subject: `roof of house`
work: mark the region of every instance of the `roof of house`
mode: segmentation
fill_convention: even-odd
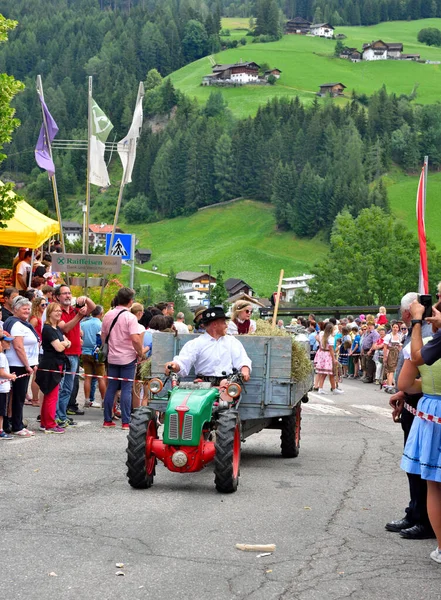
[[[304,19],[305,18],[299,17],[294,17],[296,18],[290,19],[286,22],[289,23],[295,23],[311,25],[311,22]]]
[[[312,28],[328,27],[329,29],[333,29],[335,28],[328,23],[321,23],[319,24],[312,24],[311,27]]]
[[[94,233],[110,233],[114,230],[112,225],[102,224],[101,225],[95,224],[90,224],[89,227],[90,231]],[[121,228],[117,227],[116,226],[116,231],[120,233],[122,233],[122,232]]]
[[[139,249],[141,248],[135,250],[135,254],[136,252],[140,254],[150,254],[152,253],[151,249]]]
[[[333,87],[337,85],[341,85],[344,88],[346,88],[346,86],[340,82],[335,82],[333,83],[329,83],[321,84],[320,86],[321,88],[326,87]]]
[[[82,230],[82,225],[77,222],[73,221],[62,221],[62,227],[65,228],[77,228],[81,230]]]
[[[273,73],[272,72],[276,71],[280,73],[283,72],[279,69],[277,68],[273,68],[268,70],[267,71],[266,69],[265,74]]]
[[[235,302],[239,300],[245,300],[251,304],[253,304],[262,307],[263,307],[267,306],[256,298],[249,295],[243,292],[234,295],[228,298],[227,301],[229,304],[233,304]]]
[[[402,53],[401,56],[401,58],[416,57],[420,58],[420,54],[408,54]]]
[[[220,65],[216,64],[213,68],[213,72],[215,73],[216,72],[223,71],[236,67],[249,67],[253,65],[259,68],[259,65],[253,61],[247,61],[245,62],[241,62],[232,64],[228,64]]]
[[[383,49],[391,50],[400,51],[403,49],[403,43],[392,42],[392,43],[385,42],[382,40],[376,40],[369,43],[364,43],[362,47],[362,51],[368,50],[370,48],[375,44],[381,44]]]
[[[231,293],[232,292],[234,293],[235,288],[245,286],[250,289],[254,289],[252,287],[243,280],[238,278],[228,278],[224,283],[226,290]]]
[[[208,273],[204,272],[183,271],[176,274],[176,279],[183,281],[187,281],[191,282],[204,276],[209,277]],[[211,278],[212,280],[216,280],[215,279],[212,275]]]

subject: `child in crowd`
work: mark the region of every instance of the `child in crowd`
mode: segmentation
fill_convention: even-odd
[[[352,343],[352,339],[349,333],[349,328],[345,326],[342,329],[342,337],[340,341],[340,346],[338,358],[339,364],[341,367],[342,375],[343,379],[348,377],[349,351],[351,347]]]
[[[352,329],[354,335],[350,352],[353,362],[354,368],[354,372],[353,377],[356,378],[359,376],[359,370],[361,346],[360,342],[361,338],[359,330],[357,326],[354,326]]]
[[[7,415],[9,395],[10,396],[11,385],[10,381],[15,381],[16,377],[15,373],[10,374],[9,364],[4,351],[10,349],[10,345],[14,338],[6,335],[2,330],[0,333],[0,408],[0,440],[9,440],[13,439],[13,436],[3,431],[3,417]]]

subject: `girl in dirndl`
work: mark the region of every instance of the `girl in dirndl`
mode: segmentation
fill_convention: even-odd
[[[337,389],[334,372],[337,361],[334,349],[334,340],[333,333],[334,325],[331,323],[327,323],[323,332],[320,333],[319,338],[319,347],[316,354],[314,362],[316,372],[318,375],[318,394],[327,394],[323,389],[324,382],[327,376],[329,376],[332,394],[340,394],[344,391]]]

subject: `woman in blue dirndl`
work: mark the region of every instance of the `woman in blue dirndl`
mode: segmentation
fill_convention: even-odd
[[[441,563],[441,360],[437,360],[430,366],[426,364],[416,366],[409,356],[405,361],[399,377],[398,388],[407,393],[424,393],[417,406],[418,415],[414,420],[405,446],[400,467],[408,473],[417,474],[427,481],[427,508],[430,521],[438,542],[438,548],[431,553],[431,558],[437,562]],[[425,338],[425,343],[432,338]],[[416,379],[420,374],[422,379]]]

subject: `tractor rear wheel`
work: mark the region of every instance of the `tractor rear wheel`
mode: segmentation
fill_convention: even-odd
[[[214,464],[215,482],[215,486],[218,492],[225,493],[231,493],[237,491],[240,469],[241,435],[241,431],[239,415],[236,411],[228,411],[220,414],[217,422],[216,435]]]
[[[151,487],[153,483],[155,474],[156,460],[155,456],[147,456],[146,452],[152,439],[157,439],[157,428],[155,411],[147,407],[140,407],[134,414],[131,422],[128,436],[127,459],[126,464],[128,468],[127,475],[130,485],[135,488],[140,489],[145,489]]]
[[[281,449],[282,457],[287,458],[293,458],[298,456],[300,447],[301,416],[301,403],[298,403],[295,408],[293,414],[281,418]]]

